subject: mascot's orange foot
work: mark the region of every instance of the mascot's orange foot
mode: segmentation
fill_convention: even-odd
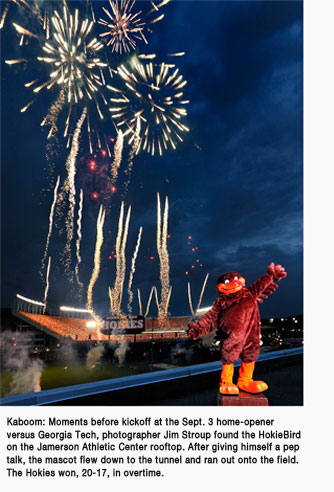
[[[268,385],[264,382],[263,381],[259,381],[249,380],[250,381],[239,382],[239,380],[237,384],[239,388],[240,389],[246,392],[254,394],[263,392],[264,391],[268,389]]]
[[[222,382],[220,384],[219,390],[221,394],[228,395],[237,395],[239,394],[239,390],[237,386],[232,383],[228,383]]]

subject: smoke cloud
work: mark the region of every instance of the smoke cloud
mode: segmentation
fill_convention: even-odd
[[[86,366],[93,369],[100,360],[103,354],[104,350],[104,345],[98,345],[89,350],[87,354],[86,361]]]
[[[180,343],[176,344],[171,350],[170,355],[173,362],[174,364],[179,358],[183,358],[187,361],[190,361],[193,355],[193,349],[191,348],[186,348],[186,346]]]
[[[114,352],[114,356],[117,358],[119,366],[123,366],[126,358],[126,354],[130,349],[128,342],[126,340],[122,340]]]
[[[38,359],[32,359],[30,356],[34,334],[27,332],[22,333],[5,331],[1,335],[2,363],[4,369],[13,373],[8,392],[5,396],[10,396],[14,395],[41,391],[40,380],[43,368],[43,362]]]

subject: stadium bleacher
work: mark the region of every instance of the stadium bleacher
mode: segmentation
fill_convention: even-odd
[[[59,338],[70,338],[75,341],[100,341],[119,340],[119,335],[109,335],[99,332],[98,327],[92,328],[88,327],[86,323],[92,322],[92,318],[88,319],[64,317],[53,316],[19,311],[17,312],[21,317],[25,318],[27,322],[31,322],[36,328],[53,333]],[[186,338],[185,330],[190,317],[177,317],[175,318],[169,318],[162,328],[158,319],[148,319],[146,323],[145,331],[135,336],[138,341],[150,341],[154,336],[154,339]],[[122,338],[128,341],[132,341],[135,335],[122,335]]]

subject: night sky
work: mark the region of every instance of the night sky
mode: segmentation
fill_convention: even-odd
[[[173,59],[188,83],[183,91],[190,101],[186,123],[190,130],[177,148],[153,157],[143,152],[136,156],[128,192],[124,191],[126,160],[129,147],[125,150],[115,193],[106,198],[104,177],[111,160],[96,154],[97,170],[92,175],[86,132],[82,133],[77,168],[77,190],[82,186],[85,194],[83,227],[81,278],[87,287],[92,270],[95,242],[96,220],[100,203],[108,204],[100,276],[94,289],[94,307],[101,316],[109,311],[108,286],[114,282],[115,259],[109,259],[114,250],[120,203],[122,199],[133,207],[127,247],[128,268],[135,246],[139,226],[144,228],[133,286],[134,292],[140,287],[144,307],[152,284],[160,288],[158,255],[156,249],[156,192],[160,193],[162,200],[168,194],[170,204],[168,249],[170,256],[172,295],[170,310],[172,315],[188,314],[187,281],[191,282],[195,306],[206,273],[210,274],[202,305],[211,305],[216,297],[216,278],[224,272],[237,271],[244,276],[248,285],[265,273],[270,261],[282,264],[288,273],[278,290],[259,307],[264,318],[302,314],[302,172],[303,48],[302,1],[173,1],[164,8],[165,18],[155,25],[147,45],[138,43],[140,53],[157,53],[163,61],[165,54],[186,51],[185,56]],[[17,37],[11,23],[19,20],[27,27],[31,19],[22,19],[15,6],[11,6],[2,34],[1,96],[2,114],[1,144],[2,184],[2,307],[10,307],[16,292],[33,299],[43,300],[44,288],[39,272],[48,230],[48,219],[56,175],[66,178],[65,163],[68,151],[59,131],[59,144],[51,160],[47,161],[46,134],[39,125],[55,95],[41,91],[35,104],[25,114],[19,111],[31,98],[31,90],[24,88],[23,84],[35,78],[46,79],[45,67],[35,61],[41,47],[36,39],[29,42],[32,63],[10,67],[4,63],[4,59],[21,57]],[[57,222],[51,239],[49,252],[52,258],[48,307],[55,308],[61,304],[84,307],[85,299],[80,301],[75,288],[69,283],[59,258],[65,243],[64,233],[60,235],[61,221]],[[109,119],[100,129],[110,138],[116,137],[113,125]],[[108,4],[94,1],[95,16],[102,16],[101,6]],[[97,24],[93,27],[97,36],[104,29]],[[128,301],[125,286],[124,307]],[[132,310],[138,310],[136,299]],[[50,172],[50,162],[55,172]]]

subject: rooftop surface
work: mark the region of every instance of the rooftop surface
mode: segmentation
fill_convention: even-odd
[[[120,405],[131,406],[173,406],[206,406],[217,405],[218,388],[221,366],[219,362],[209,363],[171,369],[115,379],[83,384],[4,398],[0,401],[2,405],[25,405],[116,406]],[[270,388],[265,393],[269,401],[269,406],[288,406],[303,405],[303,349],[299,348],[261,354],[256,366],[254,378],[266,380]]]

